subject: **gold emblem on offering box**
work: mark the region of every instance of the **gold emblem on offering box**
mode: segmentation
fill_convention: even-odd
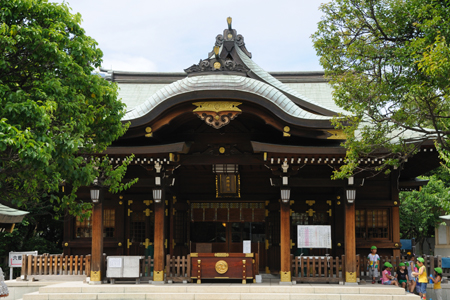
[[[218,274],[223,274],[227,272],[228,270],[228,266],[227,262],[223,260],[220,260],[216,262],[215,269]]]

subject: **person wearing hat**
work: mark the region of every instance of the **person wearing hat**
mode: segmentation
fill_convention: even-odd
[[[377,248],[376,246],[372,246],[371,248],[371,252],[368,256],[368,264],[369,276],[373,277],[372,278],[372,283],[373,285],[376,281],[376,279],[379,275],[379,264],[380,258],[378,254],[377,253]]]
[[[415,255],[410,252],[408,252],[406,267],[407,267],[409,284],[409,291],[410,293],[414,293],[416,286],[416,282],[414,276],[412,276],[412,272],[414,271],[415,265]]]
[[[392,265],[391,263],[387,262],[386,261],[383,267],[382,278],[382,284],[385,285],[393,285],[398,286],[398,282],[396,281],[394,276],[391,275]]]
[[[438,267],[436,268],[434,268],[434,277],[431,277],[430,275],[429,279],[433,281],[434,285],[433,284],[433,289],[436,295],[437,300],[442,300],[442,290],[441,286],[442,274],[442,268]]]
[[[424,260],[422,257],[418,257],[417,259],[417,263],[419,267],[419,268],[418,272],[412,272],[413,277],[414,276],[418,276],[420,287],[419,295],[422,299],[426,299],[426,292],[427,282],[428,282],[426,269],[424,265]]]
[[[399,263],[399,268],[398,266],[396,277],[398,281],[399,285],[401,285],[401,287],[405,289],[407,285],[408,279],[408,273],[406,269],[405,263],[401,262],[403,263]]]

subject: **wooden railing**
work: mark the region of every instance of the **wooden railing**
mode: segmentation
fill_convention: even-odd
[[[174,257],[170,257],[170,255],[166,255],[166,281],[171,280],[174,282],[182,282],[186,280],[187,282],[191,282],[191,274],[190,255],[179,257],[181,256]]]
[[[152,272],[153,272],[154,262],[154,258],[150,257],[148,257],[140,260],[140,274],[142,274],[142,277],[150,277]]]
[[[27,276],[32,275],[84,275],[89,276],[90,273],[91,255],[82,256],[84,255],[79,256],[47,255],[24,255],[22,261],[22,266],[21,275]]]
[[[345,256],[338,257],[308,256],[295,256],[291,255],[292,269],[291,267],[292,279],[293,281],[302,282],[320,282],[337,283],[344,280],[342,273],[344,275]]]

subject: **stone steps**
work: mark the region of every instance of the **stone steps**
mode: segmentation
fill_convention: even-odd
[[[166,300],[170,299],[179,300],[268,300],[305,300],[406,300],[419,300],[418,296],[407,294],[402,288],[378,286],[350,286],[321,284],[306,284],[287,286],[283,286],[272,284],[249,284],[245,285],[237,284],[174,284],[158,285],[142,284],[138,285],[126,284],[118,284],[90,285],[79,282],[69,282],[39,288],[39,292],[23,295],[23,300],[45,300],[56,299],[67,300],[90,299],[94,300],[105,299],[122,299],[126,300],[143,299]]]

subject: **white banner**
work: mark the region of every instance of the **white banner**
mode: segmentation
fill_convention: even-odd
[[[331,225],[298,225],[298,237],[297,248],[331,248]]]

